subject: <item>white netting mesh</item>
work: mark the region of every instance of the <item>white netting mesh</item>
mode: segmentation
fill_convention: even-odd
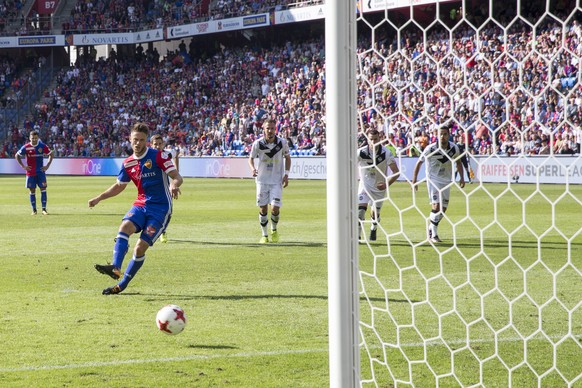
[[[389,148],[397,155],[402,174],[400,183],[391,186],[383,207],[376,242],[363,232],[360,253],[361,385],[380,386],[412,385],[419,386],[573,386],[582,384],[582,161],[580,154],[582,107],[580,72],[582,49],[582,9],[573,1],[490,0],[424,4],[358,15],[358,112],[360,132],[376,127]],[[454,183],[449,207],[438,227],[443,243],[430,243],[426,231],[430,209],[424,181],[416,193],[410,189],[414,156],[435,139],[435,129],[446,120],[453,121],[453,140],[464,144],[473,182],[462,189]],[[362,230],[367,231],[372,223],[368,215]],[[369,2],[363,9],[374,8],[376,2]]]

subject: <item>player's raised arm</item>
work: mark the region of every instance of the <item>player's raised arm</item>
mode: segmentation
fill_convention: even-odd
[[[91,208],[97,205],[101,201],[115,196],[121,193],[125,189],[127,185],[123,183],[118,181],[102,193],[88,201],[88,206]]]

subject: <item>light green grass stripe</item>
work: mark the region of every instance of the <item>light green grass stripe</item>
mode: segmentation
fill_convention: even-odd
[[[327,352],[329,349],[303,349],[299,350],[274,351],[266,352],[248,352],[225,355],[195,355],[180,357],[176,357],[153,359],[143,359],[121,360],[102,362],[92,362],[75,364],[61,365],[29,366],[17,368],[0,368],[0,373],[15,372],[40,371],[47,370],[74,369],[85,368],[114,366],[132,364],[161,363],[168,362],[179,362],[197,360],[243,358],[276,356]],[[435,346],[443,343],[430,340],[426,342],[410,343],[401,344],[401,347],[412,347]],[[578,340],[582,339],[582,335],[563,335],[561,336],[548,336],[553,340],[558,340],[565,337],[574,338]],[[497,342],[514,342],[521,341],[524,339],[517,337],[506,338],[498,339]],[[475,339],[468,342],[469,344],[480,343],[491,343],[496,341],[488,339]],[[465,340],[460,339],[447,342],[448,345],[458,345],[467,343]],[[547,337],[532,338],[528,340],[543,340]],[[377,345],[369,348],[378,348]]]

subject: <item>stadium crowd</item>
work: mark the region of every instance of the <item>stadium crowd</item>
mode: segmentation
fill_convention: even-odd
[[[215,1],[193,0],[78,0],[68,15],[45,17],[32,10],[27,16],[23,12],[23,0],[9,0],[0,6],[0,35],[22,35],[51,34],[54,29],[62,28],[60,33],[66,34],[73,33],[100,33],[123,32],[159,28],[261,13],[284,9],[288,7],[297,7],[322,4],[324,0],[239,0],[229,1],[219,0]]]
[[[183,48],[178,52],[169,52],[160,60],[156,51],[137,52],[134,58],[119,58],[114,55],[97,61],[84,59],[59,75],[57,86],[46,94],[45,103],[40,103],[35,116],[21,128],[13,128],[11,137],[0,150],[0,157],[11,157],[33,127],[40,130],[44,140],[54,148],[57,156],[125,156],[129,151],[128,130],[137,121],[145,121],[185,156],[246,156],[265,116],[277,117],[279,134],[289,140],[293,155],[324,155],[326,148],[324,39],[316,39],[308,42],[293,42],[261,49],[229,47],[208,58],[194,57]],[[473,29],[461,26],[450,41],[445,30],[432,29],[424,45],[422,33],[403,29],[400,42],[387,38],[374,44],[363,38],[358,45],[358,104],[361,114],[359,124],[361,132],[370,127],[377,128],[399,155],[416,155],[435,139],[437,126],[452,117],[454,123],[452,133],[455,141],[465,141],[467,152],[477,155],[504,155],[573,154],[581,151],[582,86],[577,82],[579,59],[582,55],[582,29],[575,19],[565,30],[557,22],[541,26],[535,39],[528,25],[517,23],[505,34],[494,22],[480,30],[478,37]]]

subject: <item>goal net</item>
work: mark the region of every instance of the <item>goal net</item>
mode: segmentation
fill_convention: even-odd
[[[368,129],[378,130],[382,144],[394,153],[401,174],[384,199],[372,201],[370,208],[382,204],[380,222],[374,226],[369,211],[360,223],[359,278],[360,386],[582,386],[582,161],[580,154],[582,107],[582,84],[580,80],[582,49],[582,9],[573,1],[557,0],[409,1],[365,0],[358,3],[357,28],[358,132],[363,145],[368,141]],[[424,170],[430,155],[420,170],[416,192],[412,187],[413,170],[421,152],[438,139],[438,127],[450,122],[450,141],[457,144],[464,158],[448,153],[451,165],[466,158],[463,189],[453,167],[450,185],[435,189],[440,210],[432,212]],[[441,243],[430,240],[426,230],[436,222]],[[387,183],[392,172],[378,171]],[[370,228],[377,227],[376,240],[370,239]],[[443,199],[450,190],[448,209]]]

